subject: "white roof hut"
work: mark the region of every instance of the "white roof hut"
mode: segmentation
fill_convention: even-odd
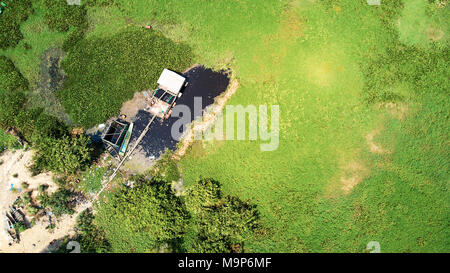
[[[170,70],[166,69],[164,69],[157,82],[161,88],[174,94],[174,95],[178,95],[186,80],[186,78]]]

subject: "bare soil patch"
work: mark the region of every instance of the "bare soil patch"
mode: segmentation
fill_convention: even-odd
[[[409,107],[407,104],[399,102],[397,103],[390,102],[388,103],[383,103],[378,105],[379,110],[380,109],[384,109],[383,108],[393,117],[399,120],[403,120],[408,114],[410,111],[409,112]]]
[[[147,102],[143,93],[144,92],[136,92],[131,100],[127,101],[128,102],[123,103],[120,113],[126,115],[127,119],[131,117],[135,117],[138,113],[139,110],[143,109],[147,106]]]
[[[379,144],[374,141],[374,138],[381,133],[381,128],[377,128],[369,133],[365,136],[367,144],[371,153],[382,154],[389,153],[391,152],[385,149]]]
[[[438,28],[429,26],[431,27],[427,27],[426,34],[428,38],[429,39],[433,41],[437,41],[442,40],[442,39],[445,35],[444,31]]]
[[[356,161],[352,161],[345,165],[344,168],[344,173],[341,177],[340,180],[341,184],[341,188],[345,194],[347,194],[351,192],[355,186],[361,182],[368,175],[370,171],[369,170],[362,162]]]
[[[339,170],[334,177],[329,185],[326,190],[325,197],[328,198],[335,198],[340,196],[343,194],[347,195],[360,183],[370,174],[370,170],[367,165],[364,161],[360,159],[360,151],[356,151],[351,154],[343,155],[340,160],[339,166]]]

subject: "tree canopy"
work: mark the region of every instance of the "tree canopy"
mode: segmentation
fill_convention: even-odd
[[[0,49],[5,49],[10,47],[14,47],[23,39],[23,35],[20,29],[20,24],[25,21],[28,17],[33,11],[32,4],[31,0],[21,0],[19,1],[6,1],[6,6],[4,10],[0,16],[0,24],[1,28],[0,35]]]
[[[184,204],[180,198],[174,195],[169,184],[163,181],[142,181],[135,187],[130,189],[123,187],[117,192],[112,194],[99,208],[96,220],[99,226],[104,229],[114,251],[121,252],[145,252],[154,251],[162,246],[182,237],[184,233],[189,216]]]

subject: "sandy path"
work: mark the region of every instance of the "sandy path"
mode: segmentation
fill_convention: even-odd
[[[10,190],[12,183],[15,189],[20,189],[21,183],[25,181],[29,184],[27,191],[33,190],[33,197],[37,194],[39,185],[45,184],[49,185],[48,192],[54,192],[58,187],[52,182],[52,173],[44,173],[32,177],[28,167],[32,162],[33,151],[16,150],[18,151],[7,151],[0,156],[0,162],[4,162],[0,166],[0,252],[40,252],[45,250],[51,241],[62,238],[73,230],[78,212],[82,211],[86,205],[76,209],[77,213],[72,216],[62,216],[56,223],[56,227],[51,232],[45,228],[48,224],[47,219],[39,220],[32,228],[28,229],[21,233],[21,239],[20,243],[9,246],[10,239],[4,228],[5,224],[3,214],[17,197],[20,193],[15,193]],[[14,177],[15,173],[19,176]]]

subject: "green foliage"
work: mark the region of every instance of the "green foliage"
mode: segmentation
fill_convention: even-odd
[[[14,148],[18,148],[19,146],[19,144],[16,138],[13,136],[4,132],[1,128],[0,131],[0,154],[6,149]],[[1,166],[1,162],[0,160],[0,164]]]
[[[94,216],[90,210],[85,210],[78,216],[77,221],[77,231],[78,235],[76,240],[80,243],[82,253],[101,253],[110,252],[111,248],[105,237],[105,233],[103,229],[100,228],[94,224]]]
[[[213,253],[242,252],[245,238],[259,227],[259,213],[255,205],[252,205],[233,196],[228,196],[222,197],[220,186],[218,182],[208,179],[203,179],[190,188],[186,197],[187,208],[193,212],[193,228],[195,236],[189,240],[185,247],[188,252]]]
[[[397,87],[404,83],[406,83],[415,90],[422,92],[418,87],[419,82],[428,71],[432,71],[439,67],[444,67],[450,60],[448,51],[435,48],[426,50],[399,44],[387,49],[385,54],[380,56],[373,61],[363,65],[362,68],[366,80],[364,90],[365,100],[370,103],[381,102],[391,102],[400,101],[405,99],[402,94],[396,93],[395,87]],[[431,76],[428,80],[434,80]]]
[[[48,187],[48,185],[42,184],[40,185],[39,185],[38,189],[39,193],[44,193]]]
[[[102,186],[102,181],[107,168],[103,167],[99,167],[95,165],[92,165],[84,174],[83,172],[82,177],[80,183],[80,187],[82,191],[86,194],[89,194],[94,193],[100,190]]]
[[[35,215],[39,212],[39,208],[38,208],[34,206],[28,206],[27,209],[27,213],[29,213],[31,215]]]
[[[26,206],[31,204],[32,203],[31,192],[25,192],[22,198],[23,200],[24,205]]]
[[[78,215],[77,219],[76,228],[76,235],[71,238],[67,238],[58,250],[58,252],[66,253],[72,250],[67,250],[67,243],[70,241],[76,241],[80,244],[81,250],[80,248],[81,253],[105,253],[111,251],[111,247],[105,238],[105,234],[104,230],[95,225],[94,220],[95,217],[89,209],[86,209]]]
[[[20,71],[16,68],[12,60],[4,56],[0,56],[0,92],[11,92],[20,90],[23,91],[28,89],[28,82],[23,76]]]
[[[443,1],[410,1],[382,0],[381,6],[368,6],[366,0],[314,1],[290,1],[116,0],[118,5],[97,5],[114,1],[90,1],[85,6],[96,5],[88,14],[92,23],[87,40],[79,40],[83,33],[71,28],[66,34],[65,50],[80,53],[74,60],[81,59],[71,84],[66,86],[66,106],[81,124],[93,124],[116,114],[122,101],[130,98],[135,90],[128,89],[129,78],[137,85],[153,67],[137,65],[129,76],[126,61],[106,61],[102,59],[122,59],[141,60],[127,50],[134,50],[134,42],[110,51],[106,45],[132,24],[149,24],[175,41],[186,41],[196,53],[195,61],[216,67],[231,67],[242,83],[230,104],[276,104],[281,106],[279,150],[269,153],[259,151],[259,141],[229,141],[207,145],[192,148],[181,161],[183,176],[188,186],[197,182],[199,176],[214,177],[222,182],[224,192],[253,200],[261,211],[261,220],[270,232],[261,236],[249,236],[245,241],[246,251],[264,252],[343,251],[360,252],[365,250],[368,241],[376,240],[381,243],[383,252],[440,252],[448,250],[448,149],[449,85],[448,58],[443,53],[448,52],[448,6],[438,7]],[[208,235],[227,232],[221,228],[211,230],[196,223],[210,223],[220,212],[207,208],[208,214],[200,215],[202,203],[211,204],[226,198],[214,198],[217,187],[212,186],[194,198],[202,201],[188,205],[194,218],[184,237],[187,250],[211,251],[216,250],[229,251],[229,245],[241,242],[219,234],[218,243]],[[64,40],[64,36],[41,26],[42,16],[34,15],[20,27],[32,49],[27,51],[20,46],[3,54],[10,56],[30,80],[44,50],[50,45],[58,45]],[[350,194],[328,196],[330,188],[340,187],[341,167],[354,161],[361,162],[370,172],[370,176],[359,183]],[[143,234],[130,236],[121,234],[122,223],[116,219],[107,234],[113,241],[114,249],[140,251],[155,249]],[[368,104],[402,101],[408,110],[404,120],[379,121],[380,111],[362,104],[361,95]],[[387,155],[372,154],[368,151],[365,136],[381,123],[385,126],[375,141],[392,148]],[[21,124],[30,129],[39,115],[28,111],[21,115]],[[83,60],[83,47],[98,40],[97,59],[89,55]],[[130,206],[125,208],[130,219],[140,219]],[[109,101],[113,102],[115,110],[105,113],[110,107]],[[207,236],[198,240],[199,231],[204,231]],[[144,85],[146,90],[156,81],[152,80]],[[108,218],[103,218],[102,224],[109,227]],[[144,59],[151,50],[138,54]]]
[[[29,185],[26,181],[23,181],[21,184],[21,188],[24,189],[28,189]]]
[[[17,126],[16,119],[22,111],[26,100],[25,94],[21,91],[15,91],[11,92],[3,92],[0,96],[0,108],[2,109],[0,112],[0,125],[4,128]]]
[[[107,38],[94,38],[82,40],[69,51],[63,65],[67,78],[64,88],[59,94],[66,109],[73,120],[77,123],[87,127],[103,122],[110,117],[116,115],[121,107],[123,102],[132,98],[134,92],[154,87],[163,68],[167,67],[177,71],[183,71],[191,62],[191,51],[187,46],[175,43],[159,34],[147,30],[132,28]]]
[[[37,151],[34,157],[34,169],[40,170],[53,171],[60,173],[74,173],[87,167],[91,163],[92,149],[89,143],[89,137],[83,136],[76,137],[64,136],[58,139],[50,138],[43,138],[36,146]]]
[[[24,106],[26,99],[24,91],[28,89],[28,82],[22,75],[11,60],[4,56],[0,56],[0,110],[0,126],[4,128],[16,126],[16,118],[19,114]]]
[[[100,7],[110,6],[113,5],[117,4],[116,1],[117,0],[87,0],[82,3],[88,6],[95,7],[95,6]]]
[[[14,227],[17,234],[19,234],[26,230],[27,229],[28,229],[27,225],[26,224],[21,222],[18,222],[14,224]]]
[[[174,195],[169,184],[161,181],[140,181],[140,184],[131,189],[123,187],[113,194],[106,202],[102,203],[98,210],[96,217],[96,221],[100,227],[104,229],[114,252],[142,252],[155,251],[164,244],[169,243],[182,237],[188,220],[188,214],[184,205],[180,198]]]
[[[201,179],[189,189],[186,198],[186,202],[189,209],[191,211],[195,214],[201,213],[205,208],[209,208],[213,207],[218,204],[222,197],[221,188],[219,182],[211,179]]]
[[[67,52],[68,51],[73,47],[80,41],[84,38],[85,32],[85,30],[80,27],[79,28],[75,28],[64,41],[62,45],[62,49]]]
[[[20,30],[20,26],[22,22],[24,22],[33,11],[32,6],[31,0],[22,0],[18,1],[5,1],[6,5],[7,5],[3,11],[0,16],[0,24],[1,28],[0,35],[0,49],[5,49],[9,47],[14,47],[23,39],[23,35]]]
[[[173,151],[166,149],[165,153],[160,158],[150,172],[150,175],[155,178],[170,182],[177,181],[180,177],[179,171],[178,170],[177,163],[178,162],[173,159],[172,160]]]
[[[4,56],[0,56],[0,75],[2,80],[0,82],[0,107],[3,111],[0,111],[0,126],[4,128],[13,127],[23,135],[28,141],[33,142],[41,138],[49,137],[53,138],[57,138],[67,133],[67,127],[57,118],[44,113],[43,108],[28,109],[26,106],[28,100],[25,94],[29,86],[28,82],[14,65],[12,61]]]
[[[64,189],[59,189],[50,195],[45,192],[41,192],[38,197],[41,203],[42,207],[50,209],[56,217],[60,217],[61,215],[66,214],[72,215],[74,212],[74,205],[70,202],[72,198],[73,194],[71,191]]]
[[[55,30],[57,31],[64,32],[68,31],[70,27],[87,28],[87,11],[84,5],[68,5],[67,0],[44,0],[45,9],[44,20],[45,22],[51,30]]]

